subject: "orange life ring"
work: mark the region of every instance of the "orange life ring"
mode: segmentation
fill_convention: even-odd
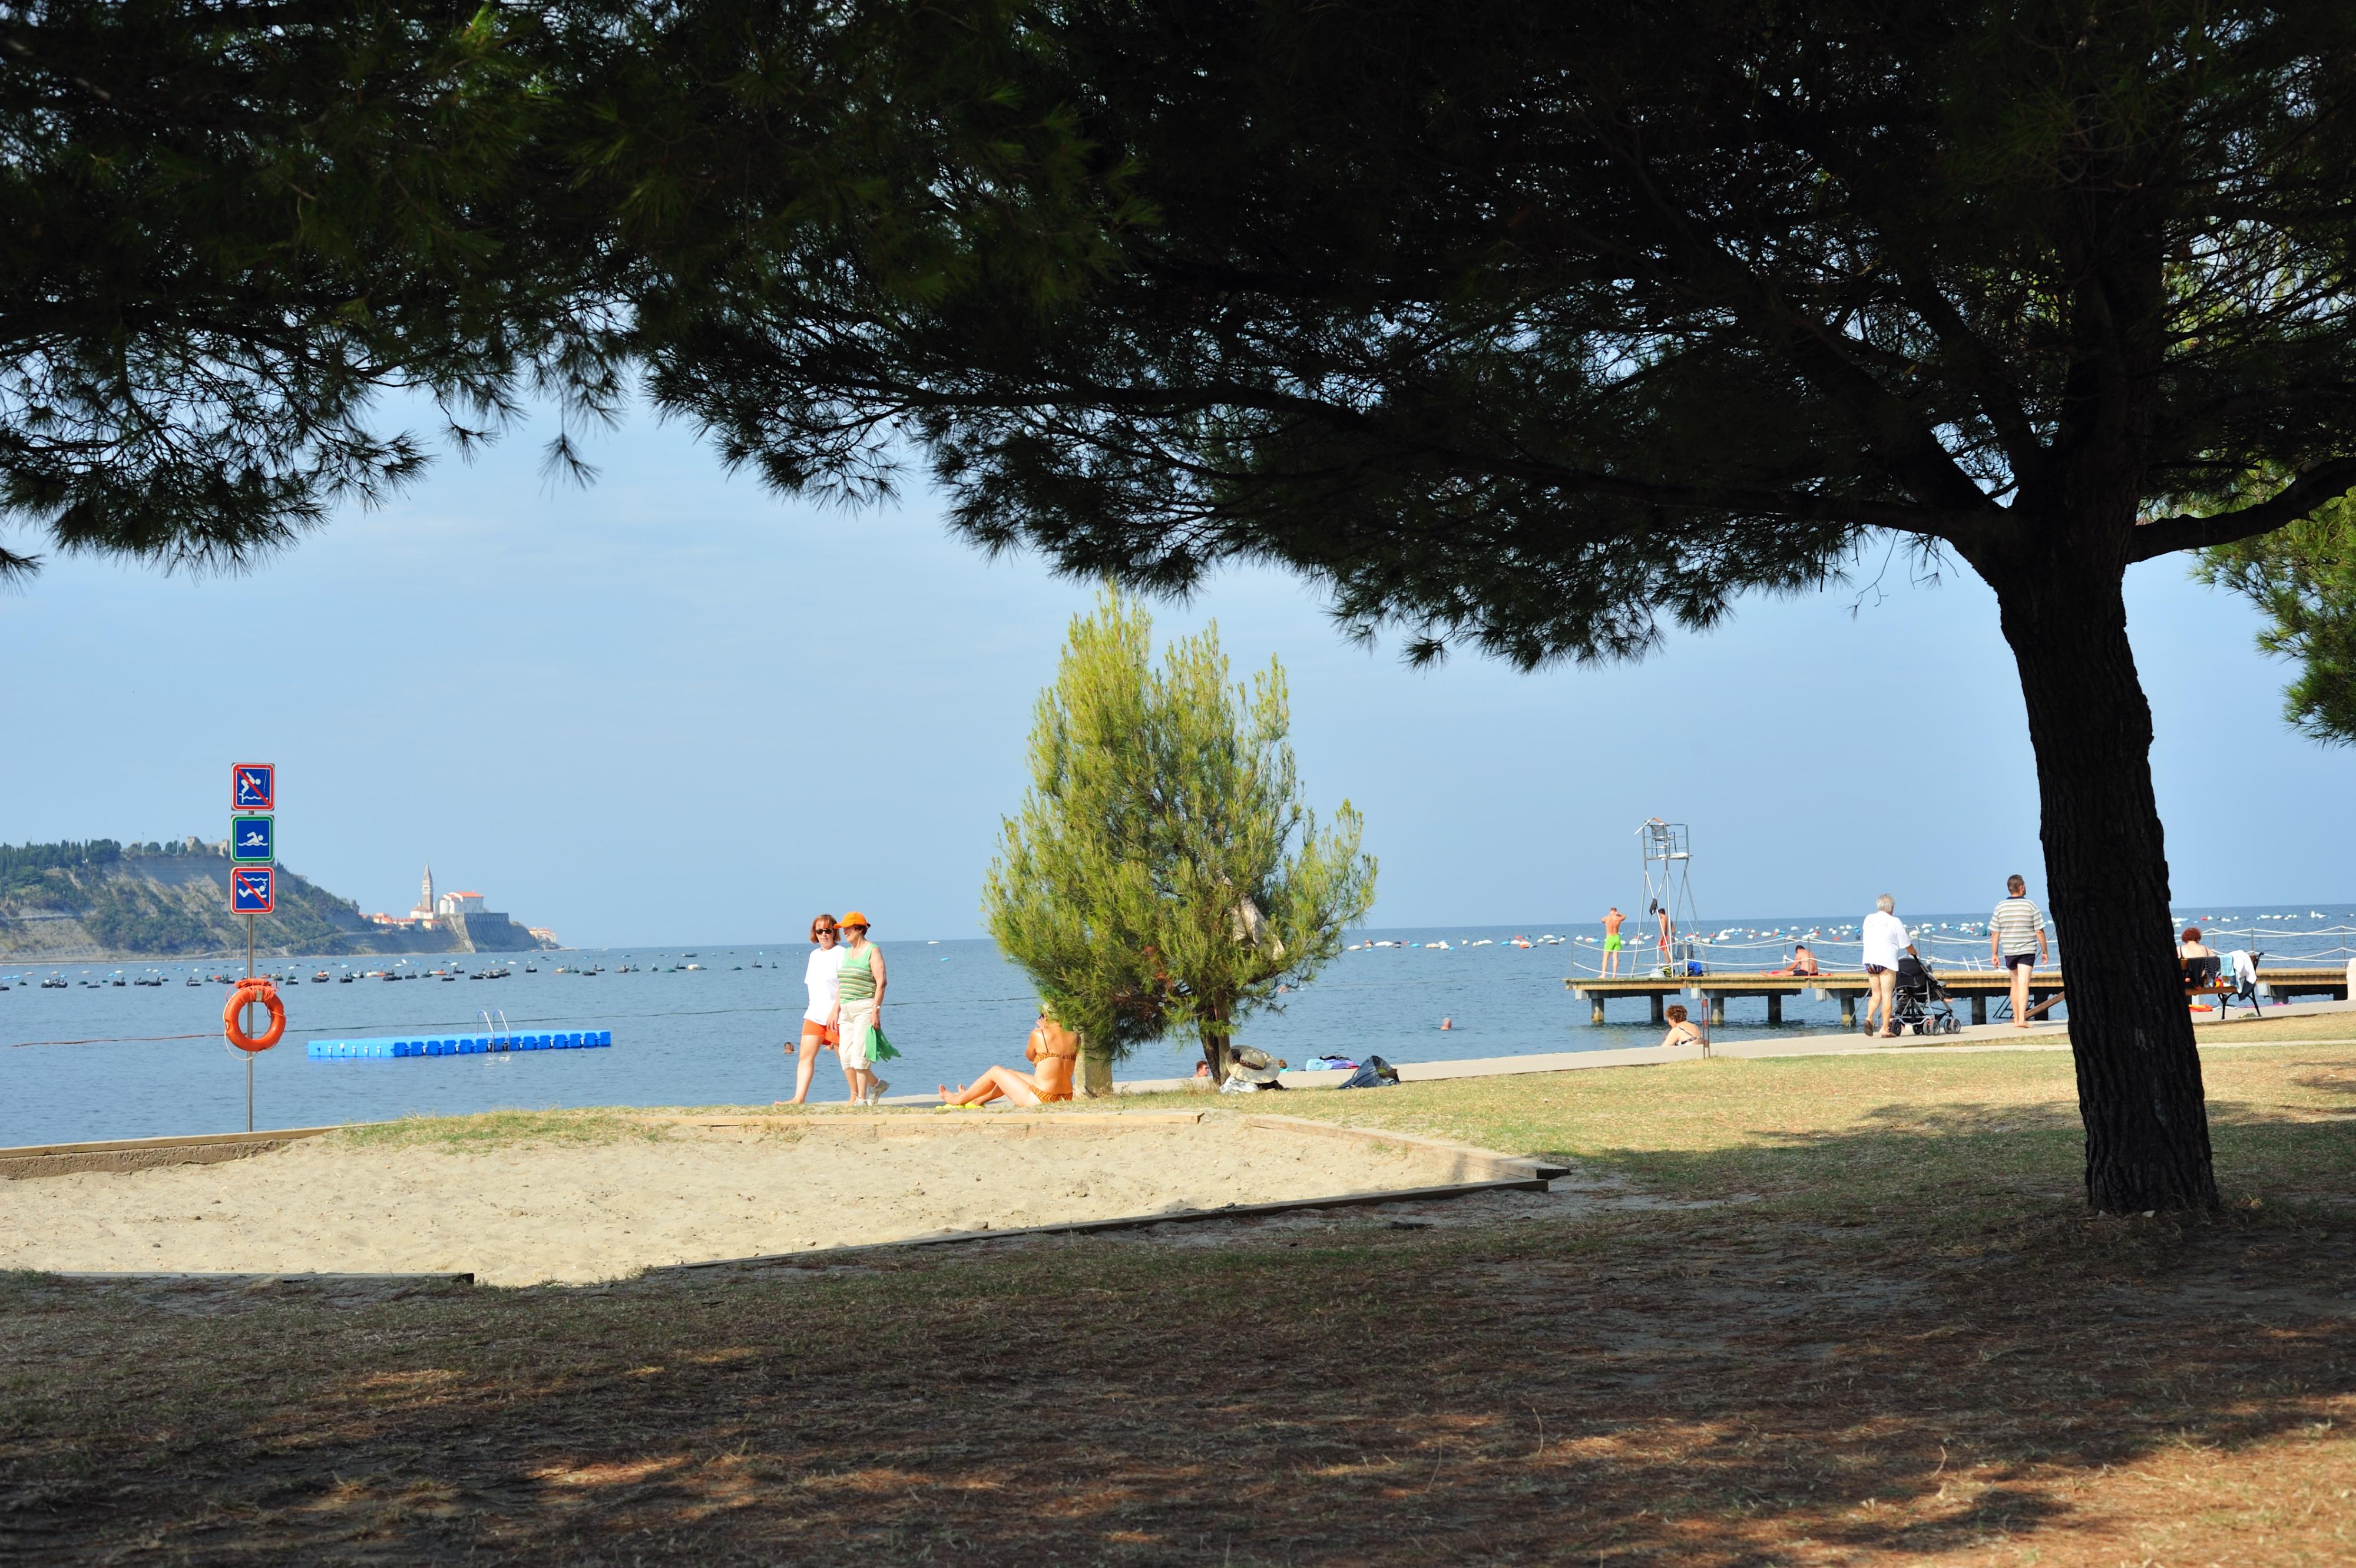
[[[233,1047],[251,1053],[270,1049],[283,1037],[286,1025],[285,1010],[273,982],[263,977],[250,977],[238,982],[223,1010],[222,1020],[227,1039]],[[240,1015],[249,1004],[264,1005],[271,1020],[267,1029],[259,1036],[248,1036],[241,1029]]]

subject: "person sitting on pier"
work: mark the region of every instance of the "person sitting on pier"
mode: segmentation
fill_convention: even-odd
[[[1815,976],[1821,973],[1819,963],[1812,950],[1805,942],[1795,942],[1793,959],[1788,965],[1767,972],[1773,975]]]
[[[1709,1053],[1709,1041],[1707,1030],[1702,1024],[1690,1018],[1687,1008],[1681,1004],[1672,1004],[1665,1009],[1665,1016],[1671,1026],[1657,1048],[1669,1049],[1686,1046],[1698,1046],[1707,1057]]]
[[[1002,1098],[1024,1106],[1072,1100],[1078,1046],[1078,1036],[1041,1012],[1026,1043],[1026,1058],[1038,1065],[1034,1073],[1023,1074],[1005,1066],[992,1066],[969,1086],[961,1085],[953,1095],[946,1085],[938,1086],[944,1108],[974,1106]]]

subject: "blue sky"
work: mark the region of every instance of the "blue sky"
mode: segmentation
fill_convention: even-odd
[[[640,418],[591,444],[603,475],[586,491],[541,478],[536,431],[519,431],[473,465],[446,458],[394,506],[350,515],[244,576],[192,577],[60,558],[0,607],[12,682],[5,723],[16,765],[0,771],[0,841],[225,834],[230,763],[277,761],[283,862],[370,909],[408,908],[428,857],[438,879],[583,945],[790,939],[816,908],[863,908],[883,939],[979,935],[978,888],[1002,816],[1020,800],[1030,709],[1088,591],[1024,559],[991,562],[948,537],[927,494],[886,511],[843,512],[776,499],[747,478],[730,479],[686,432]],[[1691,822],[1704,918],[1861,912],[1885,888],[1915,912],[1977,909],[2014,868],[2041,882],[2022,703],[1988,593],[1967,574],[1912,585],[1900,564],[1880,587],[1747,604],[1728,626],[1633,667],[1524,674],[1468,656],[1423,672],[1336,636],[1312,587],[1265,571],[1227,574],[1188,604],[1159,606],[1157,631],[1171,636],[1214,618],[1239,667],[1279,655],[1290,671],[1301,773],[1316,805],[1353,799],[1382,864],[1377,925],[1564,922],[1639,897],[1634,827],[1651,814]],[[2344,900],[2356,895],[2355,752],[2322,750],[2278,720],[2281,668],[2253,651],[2254,615],[2162,560],[2130,577],[2132,628],[2158,725],[2156,767],[2179,905]]]

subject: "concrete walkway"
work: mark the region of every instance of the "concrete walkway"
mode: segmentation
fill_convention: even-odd
[[[2067,1024],[2038,1024],[2022,1030],[2008,1023],[1965,1027],[1957,1035],[1885,1040],[1853,1032],[1723,1041],[1712,1046],[1714,1056],[1751,1059],[1817,1056],[2023,1050],[2068,1050]],[[1703,1051],[1690,1047],[1665,1050],[1655,1047],[1533,1054],[1439,1061],[1394,1063],[1406,1082],[1604,1069],[1702,1059]],[[2316,1002],[2265,1008],[2266,1020],[2356,1013],[2356,1002]],[[1280,1077],[1286,1089],[1334,1088],[1350,1075],[1341,1070],[1287,1070]],[[2325,1043],[2276,1039],[2232,1040],[2233,1025],[2207,1028],[2200,1042],[2201,1048]],[[1119,1080],[1115,1087],[1120,1094],[1175,1091],[1196,1087],[1200,1080],[1184,1078]]]

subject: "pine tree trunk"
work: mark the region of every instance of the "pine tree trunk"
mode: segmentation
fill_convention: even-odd
[[[1082,1035],[1076,1066],[1076,1089],[1081,1097],[1090,1099],[1112,1097],[1116,1092],[1111,1059]]]
[[[2085,1137],[2086,1192],[2092,1208],[2109,1213],[2209,1208],[2218,1204],[2199,1061],[2175,954],[2164,840],[2150,774],[2151,718],[2127,639],[2121,569],[2115,562],[2072,565],[2049,557],[2038,568],[1997,581],[2004,631],[2017,659],[2038,769],[2050,908],[2065,958],[2066,1007]]]
[[[1200,1026],[1200,1036],[1204,1058],[1209,1066],[1214,1089],[1224,1083],[1230,1065],[1231,1019],[1229,1010],[1222,1004],[1207,1010]]]

